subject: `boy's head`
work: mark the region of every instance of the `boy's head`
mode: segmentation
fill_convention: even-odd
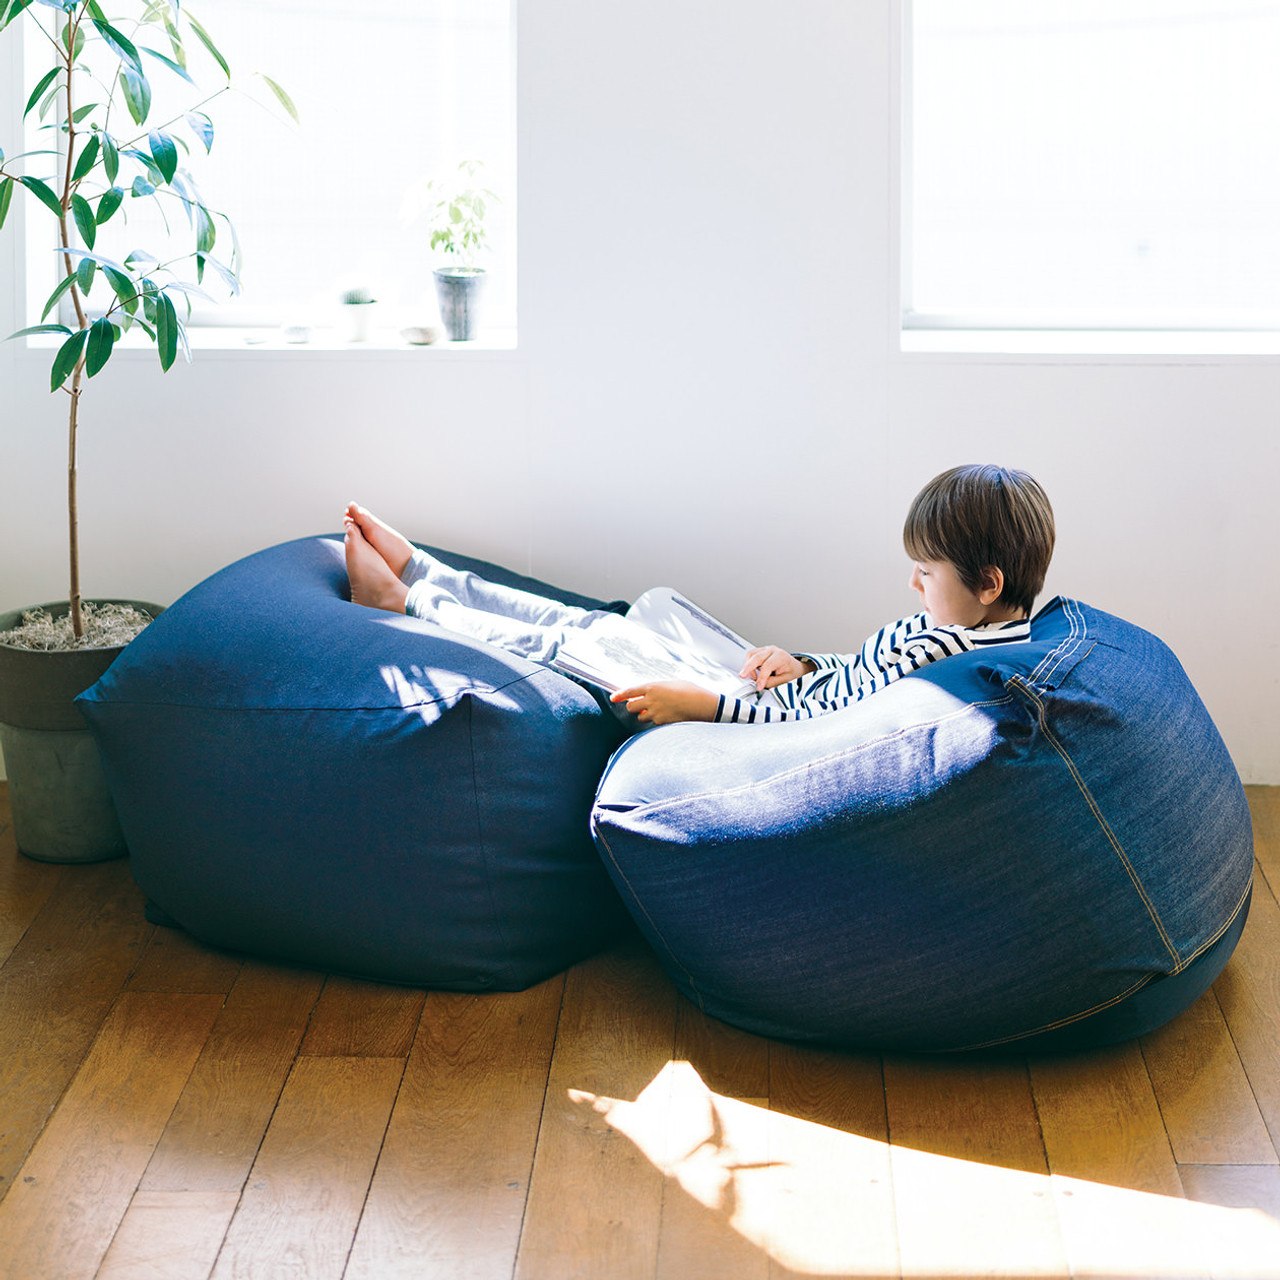
[[[1042,487],[1027,473],[989,465],[970,465],[950,469],[931,480],[913,500],[904,525],[904,544],[909,557],[917,561],[946,562],[953,566],[961,583],[971,592],[978,592],[991,583],[991,569],[998,569],[1004,581],[997,602],[1008,609],[1029,615],[1036,597],[1043,585],[1055,542],[1054,518],[1049,501]]]

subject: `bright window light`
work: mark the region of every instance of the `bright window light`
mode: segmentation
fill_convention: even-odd
[[[194,174],[208,206],[229,215],[239,239],[243,292],[233,300],[209,272],[204,285],[219,305],[195,303],[192,324],[258,327],[334,325],[344,291],[367,290],[378,302],[379,326],[434,324],[436,308],[431,268],[448,264],[431,249],[426,210],[437,195],[426,190],[429,180],[451,182],[462,162],[480,162],[477,183],[498,195],[487,207],[488,250],[476,260],[489,274],[484,306],[485,328],[514,329],[516,314],[516,182],[514,0],[385,0],[364,8],[339,0],[220,0],[197,11],[230,67],[236,92],[222,95],[205,108],[215,130],[209,156],[190,133],[179,128],[192,150],[180,160]],[[96,248],[101,254],[127,256],[133,240],[155,242],[153,201],[125,202],[129,223],[114,219],[103,227]],[[42,300],[56,281],[57,257],[30,247],[31,297]],[[152,77],[155,99],[148,123],[167,120],[165,91],[181,90],[187,103],[190,89],[157,67]],[[201,88],[211,91],[226,83],[213,60],[192,40],[191,70]],[[25,47],[28,82],[49,62],[46,42],[29,30]],[[301,119],[295,126],[256,72],[265,74],[285,88]],[[230,261],[230,238],[220,224],[214,256]]]
[[[1280,330],[1280,171],[1275,143],[1280,110],[1280,2],[1260,0],[904,0],[903,157],[903,326],[908,329],[1077,329]]]

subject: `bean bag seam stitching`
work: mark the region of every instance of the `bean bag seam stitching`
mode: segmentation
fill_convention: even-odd
[[[1160,976],[1174,976],[1175,971],[1168,975],[1148,974],[1128,989],[1109,1000],[1084,1011],[1014,1035],[963,1047],[955,1052],[966,1052],[984,1049],[1015,1042],[1022,1039],[1070,1025],[1120,1003]],[[1191,955],[1183,963],[1184,968],[1220,940],[1230,929],[1248,900],[1252,887],[1252,876],[1250,884],[1223,925]]]
[[[510,968],[511,949],[503,923],[503,918],[495,897],[491,853],[483,821],[483,807],[480,800],[479,773],[476,757],[475,738],[473,727],[474,699],[467,698],[467,713],[468,745],[471,764],[471,791],[475,812],[477,833],[484,860],[485,885],[494,923],[501,941],[502,953],[509,960],[504,970]],[[494,976],[495,985],[499,979]]]
[[[1148,973],[1124,991],[1086,1010],[1056,1020],[1038,1027],[1009,1036],[961,1047],[952,1052],[970,1052],[1016,1042],[1025,1038],[1071,1025],[1124,1001],[1152,982],[1157,975]]]
[[[602,845],[610,863],[626,887],[627,891],[660,942],[670,961],[684,976],[695,997],[699,1009],[705,1012],[702,995],[693,976],[680,961],[632,885],[609,845],[607,837],[597,827],[596,834],[598,841]]]
[[[1050,729],[1047,722],[1047,708],[1035,690],[1019,677],[1013,677],[1010,683],[1025,690],[1037,708],[1037,720],[1044,735],[1066,765],[1087,805],[1116,854],[1145,906],[1149,916],[1175,964],[1170,974],[1178,974],[1188,963],[1178,953],[1154,905],[1123,847],[1107,822],[1091,792],[1069,754]]]
[[[630,806],[624,812],[649,814],[661,812],[664,807],[675,806],[716,796],[728,797],[748,793],[766,783],[780,782],[819,766],[847,759],[920,729],[932,728],[981,708],[1005,705],[1014,700],[1012,694],[1000,698],[971,703],[934,720],[919,722],[861,744],[810,760],[784,771],[729,789],[719,789],[687,794],[649,803]]]

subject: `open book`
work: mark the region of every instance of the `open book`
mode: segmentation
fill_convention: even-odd
[[[771,690],[760,692],[739,674],[752,645],[688,599],[669,588],[660,587],[644,592],[624,615],[608,614],[581,629],[569,631],[551,665],[567,674],[613,692],[644,683],[663,681],[687,681],[717,694],[776,707],[783,705]]]

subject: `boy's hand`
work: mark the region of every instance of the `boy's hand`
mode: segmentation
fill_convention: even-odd
[[[713,721],[719,704],[718,696],[687,682],[659,682],[646,684],[619,691],[610,696],[613,703],[625,702],[628,710],[645,724],[662,725],[684,721]]]
[[[801,660],[776,645],[753,649],[749,652],[740,674],[742,678],[752,680],[759,691],[792,681],[815,670],[814,664],[806,660]]]

